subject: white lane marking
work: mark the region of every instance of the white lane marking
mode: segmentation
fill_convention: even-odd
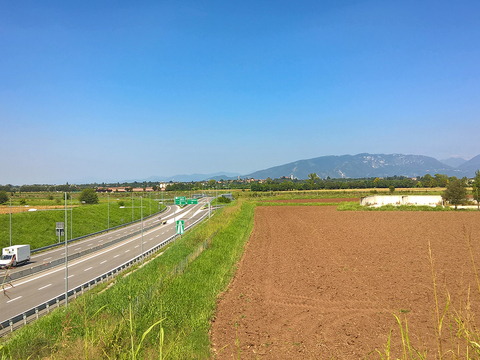
[[[45,261],[51,259],[53,257],[49,257],[44,259],[42,260]]]
[[[137,245],[137,246],[134,247],[137,248],[141,245]]]
[[[143,244],[146,244],[147,241],[144,241]]]
[[[65,255],[65,253],[61,253],[61,255]]]
[[[102,240],[99,240],[99,242],[103,242],[103,238]]]
[[[79,248],[74,249],[75,251],[81,249],[81,247]]]
[[[91,246],[93,244],[90,244],[86,246]]]
[[[131,250],[126,250],[125,253],[129,252]]]
[[[93,268],[94,267],[90,267],[86,269],[83,271],[87,271]]]
[[[46,288],[52,285],[53,284],[49,284],[47,285],[42,287],[37,290],[40,290],[45,289]]]
[[[112,239],[112,236],[108,238],[108,239]]]
[[[120,255],[115,255],[114,258],[118,257]]]
[[[103,261],[99,264],[102,264],[108,261],[106,260]]]
[[[133,241],[137,241],[141,237],[139,236],[133,238],[115,246],[109,248],[104,251],[101,251],[96,253],[90,257],[85,257],[78,261],[74,263],[69,265],[69,268],[80,264],[84,262],[92,259],[98,256],[102,256],[109,252],[117,249],[122,246],[127,245]],[[64,267],[60,267],[51,271],[44,272],[37,276],[28,278],[27,280],[15,284],[16,287],[20,286],[39,279],[53,274],[60,271],[64,271]],[[154,231],[156,230],[151,230],[153,231],[147,232],[147,234]],[[119,256],[117,254],[114,258]],[[68,276],[70,277],[74,275]],[[61,254],[64,255],[65,253]]]
[[[75,275],[72,275],[68,276],[68,278],[70,278],[74,276]],[[65,278],[64,279],[65,281]]]
[[[6,302],[9,303],[21,298],[23,296],[19,296],[19,297],[12,299]]]
[[[151,238],[148,240],[153,240],[155,238]]]

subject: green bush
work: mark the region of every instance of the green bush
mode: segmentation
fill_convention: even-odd
[[[9,199],[7,194],[6,191],[0,191],[0,204],[2,204],[6,203]]]
[[[227,204],[231,202],[231,199],[227,197],[223,196],[219,196],[217,199],[217,202],[222,203],[223,203]]]
[[[98,204],[99,202],[98,196],[93,188],[87,188],[82,191],[80,195],[79,200],[81,203],[90,204]]]

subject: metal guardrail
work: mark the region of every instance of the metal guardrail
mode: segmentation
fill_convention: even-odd
[[[158,212],[152,215],[147,216],[142,219],[137,220],[110,228],[98,231],[99,232],[92,233],[78,237],[68,240],[67,239],[67,244],[83,239],[93,236],[94,236],[124,227],[149,219],[162,213],[168,208],[166,206],[165,208]],[[64,242],[57,243],[39,248],[33,249],[31,252],[31,254],[50,249],[60,246],[64,246],[65,242],[63,241]]]
[[[65,303],[65,293],[62,294],[32,308],[0,323],[0,338],[11,332],[37,319],[41,316],[47,314],[52,310],[61,306]],[[79,294],[83,294],[86,288],[87,292],[91,287],[103,282],[111,277],[113,277],[127,268],[137,263],[146,257],[153,254],[163,247],[175,240],[178,234],[175,234],[148,251],[113,269],[101,275],[94,278],[87,282],[68,291],[68,300],[72,297],[76,298]],[[207,213],[193,223],[185,228],[185,231],[189,230],[201,221],[208,217],[209,213]]]
[[[27,276],[34,274],[41,271],[47,270],[54,267],[65,263],[65,257],[47,262],[45,262],[40,265],[33,266],[29,268],[22,268],[22,270],[12,273],[8,275],[8,280],[12,281]],[[68,261],[72,261],[81,257],[100,250],[103,248],[107,247],[127,239],[129,237],[140,234],[142,230],[138,230],[129,234],[90,248],[79,252],[68,255]],[[77,238],[67,241],[68,242],[96,235],[122,226],[123,225],[113,228],[81,237]],[[151,225],[144,227],[144,231],[161,225],[161,224],[157,225]],[[143,218],[143,220],[156,216],[166,210],[162,210],[161,212],[152,215],[147,218]],[[50,245],[49,248],[54,246]],[[55,246],[59,246],[56,243]]]

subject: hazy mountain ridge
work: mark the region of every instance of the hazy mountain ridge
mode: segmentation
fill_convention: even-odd
[[[444,164],[445,164],[454,168],[456,168],[461,165],[467,162],[467,160],[459,157],[452,157],[448,159],[440,159],[439,161]]]

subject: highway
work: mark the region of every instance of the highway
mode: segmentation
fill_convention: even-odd
[[[94,237],[69,245],[68,252],[80,251],[89,247],[97,246],[100,250],[68,263],[68,288],[72,289],[125,263],[137,256],[142,255],[142,235],[131,236],[127,239],[110,246],[99,247],[99,244],[105,243],[117,237],[138,231],[141,225],[137,224]],[[65,293],[65,264],[12,282],[13,287],[6,283],[4,287],[4,296],[0,296],[0,322],[4,321],[55,297]],[[202,217],[208,210],[201,209],[209,199],[201,199],[197,205],[189,205],[182,209],[175,205],[166,212],[144,221],[160,225],[143,231],[143,249],[144,253],[175,234],[175,220],[185,219],[185,227]],[[66,254],[63,246],[62,248],[39,254],[32,258],[32,263],[42,263]],[[163,220],[167,220],[166,224],[162,225]]]

